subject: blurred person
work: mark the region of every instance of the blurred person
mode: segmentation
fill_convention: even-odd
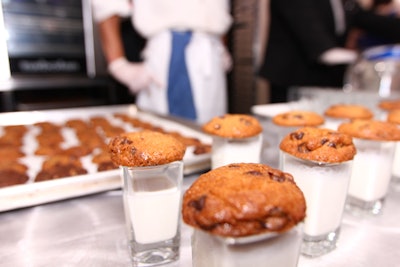
[[[356,0],[343,1],[339,0],[270,0],[269,25],[269,32],[264,59],[259,69],[259,76],[267,80],[270,87],[270,102],[284,102],[288,100],[288,92],[290,88],[305,86],[342,88],[344,81],[344,75],[347,67],[356,60],[358,54],[356,50],[345,48],[349,30],[354,27],[358,27],[375,34],[394,41],[400,41],[400,21],[396,18],[378,15],[371,11],[362,9]]]
[[[229,29],[232,22],[230,11],[230,5],[228,0],[132,0],[92,0],[95,21],[98,23],[103,49],[108,65],[109,73],[118,81],[125,85],[136,97],[136,104],[141,109],[163,114],[167,114],[184,118],[203,123],[215,116],[227,113],[227,100],[226,73],[230,68],[232,63],[230,55],[222,40]],[[143,62],[133,62],[128,60],[125,53],[119,27],[121,18],[131,17],[133,26],[146,40],[146,45],[142,52]]]
[[[376,46],[383,45],[388,45],[393,44],[393,40],[369,32],[356,27],[351,30],[349,34],[347,46],[350,48],[356,49],[360,51]],[[373,0],[365,7],[369,10],[377,14],[384,16],[388,16],[399,17],[400,13],[400,9],[399,4],[392,0]]]

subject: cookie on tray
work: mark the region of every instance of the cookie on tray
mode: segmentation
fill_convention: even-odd
[[[400,125],[400,109],[396,109],[398,110],[393,110],[389,111],[388,115],[387,116],[387,121],[393,123]]]
[[[0,161],[0,188],[14,185],[25,184],[29,179],[27,172],[28,169],[26,165],[17,161],[13,160],[4,160],[4,159]]]
[[[271,232],[277,232],[281,233],[289,230],[305,218],[306,205],[303,193],[295,183],[292,175],[266,165],[253,163],[232,163],[212,170],[200,176],[183,195],[182,215],[184,222],[193,227],[216,235],[228,237],[241,237]]]
[[[388,111],[399,109],[400,109],[400,99],[391,99],[389,100],[383,100],[379,102],[378,107],[383,110]]]
[[[356,138],[371,140],[386,141],[400,141],[400,128],[396,124],[384,121],[374,120],[354,120],[347,123],[343,123],[339,126],[338,131],[349,135]]]
[[[262,127],[258,119],[252,116],[244,114],[224,114],[226,115],[218,116],[213,118],[208,122],[204,124],[202,128],[204,132],[213,135],[226,138],[247,138],[255,136],[262,132]]]
[[[319,126],[323,124],[324,122],[324,117],[317,113],[312,111],[298,110],[291,110],[293,111],[289,111],[282,113],[280,113],[276,115],[272,118],[272,122],[280,126],[294,127],[307,126]]]
[[[362,105],[354,104],[335,104],[330,106],[324,111],[324,115],[328,117],[339,119],[372,119],[374,116],[373,112],[368,108]]]
[[[135,167],[144,166],[152,166],[166,164],[174,161],[178,161],[182,160],[185,153],[186,147],[184,144],[171,135],[153,131],[143,130],[145,131],[131,132],[122,134],[111,139],[109,143],[109,151],[112,161],[119,166]]]
[[[339,163],[353,159],[356,153],[356,149],[351,136],[334,130],[322,128],[308,127],[302,127],[286,135],[280,142],[280,149],[285,152],[299,158],[318,162],[331,163]]]
[[[106,151],[102,150],[93,156],[92,161],[93,163],[97,165],[97,169],[98,171],[102,171],[118,169],[119,166],[114,163],[111,159],[110,154]]]
[[[87,174],[87,170],[83,167],[81,161],[77,158],[69,156],[61,155],[56,155],[47,158],[42,164],[42,168],[35,178],[35,182],[42,181],[50,180],[80,175]]]

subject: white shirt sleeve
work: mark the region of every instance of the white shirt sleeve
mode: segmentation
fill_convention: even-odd
[[[230,0],[133,0],[133,19],[135,27],[145,36],[149,37],[159,32],[172,29],[183,30],[202,31],[219,35],[224,34],[229,28],[232,22],[230,11]]]
[[[127,17],[131,16],[132,12],[132,5],[131,5],[129,0],[91,0],[94,20],[98,22],[106,19],[114,15],[117,15],[123,17]]]

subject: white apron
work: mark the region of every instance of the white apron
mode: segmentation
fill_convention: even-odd
[[[198,123],[202,124],[210,120],[211,118],[225,114],[227,109],[226,74],[221,63],[223,47],[220,37],[209,34],[194,32],[190,41],[186,49],[186,62],[189,74],[196,111]],[[171,49],[171,33],[167,30],[148,39],[146,47],[143,53],[145,64],[161,83],[161,88],[154,84],[149,89],[141,91],[137,96],[136,104],[139,108],[163,114],[168,114],[167,92],[168,82],[168,69],[170,61]]]

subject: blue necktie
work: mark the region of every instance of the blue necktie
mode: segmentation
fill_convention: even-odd
[[[168,87],[167,92],[168,98],[169,114],[172,115],[189,119],[194,120],[196,119],[196,114],[190,81],[185,59],[185,49],[191,38],[192,34],[191,32],[172,32],[172,48],[169,72],[168,81]]]

